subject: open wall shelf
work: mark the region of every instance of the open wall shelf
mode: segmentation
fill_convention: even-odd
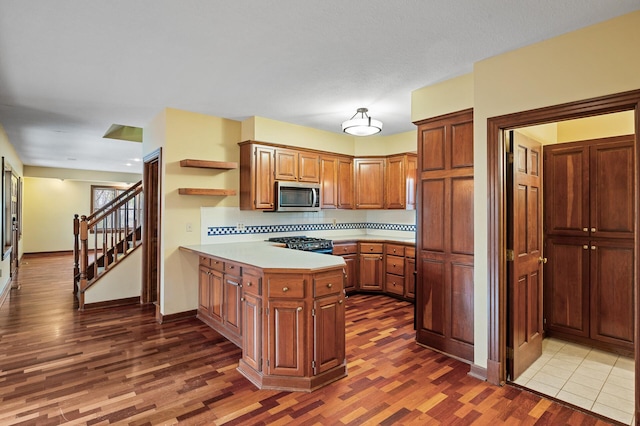
[[[236,195],[236,190],[230,189],[221,189],[199,188],[179,188],[178,191],[180,195],[193,195],[216,196],[231,196]]]
[[[237,169],[239,163],[235,162],[209,161],[207,160],[185,159],[180,161],[180,166],[183,167],[204,168],[213,169],[223,169],[228,170],[233,169]]]

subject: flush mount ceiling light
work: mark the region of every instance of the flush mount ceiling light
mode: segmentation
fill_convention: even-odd
[[[343,132],[356,136],[369,136],[380,132],[383,125],[381,121],[373,119],[367,115],[368,109],[366,108],[358,108],[356,113],[350,119],[343,122],[342,127]],[[359,113],[361,116],[357,117]]]

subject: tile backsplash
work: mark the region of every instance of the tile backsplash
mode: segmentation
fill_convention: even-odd
[[[342,235],[361,235],[371,234],[401,238],[415,238],[415,211],[395,210],[325,210],[318,212],[284,212],[280,213],[240,210],[236,207],[201,207],[201,244],[263,240],[273,236],[294,235],[303,235],[315,237],[334,237]]]

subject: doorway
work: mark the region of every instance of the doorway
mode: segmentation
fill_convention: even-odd
[[[487,377],[490,382],[500,384],[506,382],[506,354],[507,308],[506,297],[507,275],[506,244],[507,212],[505,200],[505,183],[506,169],[505,158],[504,131],[514,128],[624,111],[634,110],[634,135],[637,143],[640,126],[640,90],[618,94],[492,118],[488,120],[489,219],[488,224],[488,247],[490,255],[488,267],[489,307],[489,342],[487,366]],[[640,394],[640,366],[638,346],[640,341],[640,328],[638,323],[640,300],[638,288],[638,274],[640,267],[637,257],[634,261],[635,329],[635,393]],[[636,167],[635,180],[636,203],[634,247],[636,253],[640,253],[638,236],[639,222],[637,193],[640,179],[637,169],[639,163],[640,151],[636,146],[634,155]],[[636,418],[640,412],[640,401],[636,401]]]
[[[143,279],[141,303],[146,304],[154,303],[155,307],[155,317],[157,322],[161,322],[160,301],[160,239],[161,235],[159,231],[161,216],[160,212],[161,188],[161,175],[160,171],[161,161],[161,149],[158,149],[144,158],[143,181],[144,197],[143,232],[143,259],[142,263]]]

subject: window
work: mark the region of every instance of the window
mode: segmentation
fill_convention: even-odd
[[[125,228],[131,228],[134,226],[135,208],[140,206],[135,206],[135,199],[131,199],[128,203],[118,208],[117,212],[109,213],[101,223],[97,224],[96,229],[99,232],[106,229],[111,230]],[[123,193],[128,190],[128,187],[116,186],[103,186],[91,185],[91,214],[106,206]]]

